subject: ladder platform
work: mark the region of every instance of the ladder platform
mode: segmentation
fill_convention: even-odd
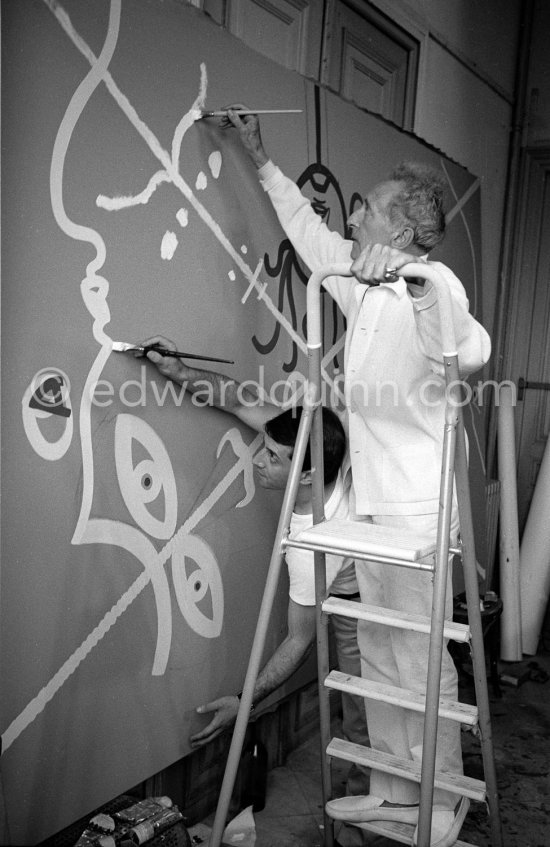
[[[385,702],[411,710],[425,713],[426,695],[387,684],[373,682],[366,679],[334,670],[329,673],[324,682],[326,687],[342,691],[369,699]],[[476,706],[440,698],[438,713],[440,717],[456,721],[469,726],[475,726],[478,722],[478,710]]]
[[[360,822],[349,822],[348,826],[354,826],[366,831],[372,832],[390,839],[410,846],[413,842],[415,825],[396,822],[382,821]],[[458,840],[453,843],[453,847],[476,847],[469,843]]]
[[[399,612],[385,607],[373,606],[330,596],[322,604],[322,610],[328,614],[337,614],[361,620],[369,621],[418,632],[429,633],[431,628],[431,622],[429,617],[403,612]],[[470,628],[468,624],[462,624],[452,621],[444,621],[444,637],[459,642],[468,643],[471,637]]]
[[[326,749],[327,755],[349,761],[406,779],[420,784],[421,778],[421,767],[419,763],[379,751],[337,738],[333,738],[329,743]],[[485,782],[459,774],[436,771],[433,786],[477,801],[484,802],[486,798],[486,787]]]
[[[331,520],[318,523],[298,534],[295,538],[284,540],[284,546],[296,547],[364,559],[384,560],[413,564],[424,569],[433,571],[433,562],[420,562],[435,552],[435,542],[427,544],[425,538],[417,537],[397,531],[393,528],[384,527],[360,521]]]

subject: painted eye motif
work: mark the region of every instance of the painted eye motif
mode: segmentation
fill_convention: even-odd
[[[189,534],[178,538],[172,556],[172,576],[177,600],[181,613],[195,632],[206,638],[217,638],[221,631],[223,620],[223,585],[220,572],[213,552],[206,542],[197,536]]]
[[[157,539],[170,539],[175,531],[177,519],[177,488],[171,463],[165,447],[155,431],[143,420],[128,414],[120,414],[117,418],[115,430],[115,455],[117,476],[122,496],[132,517],[145,533]],[[144,450],[150,455],[135,462],[135,454],[143,454]]]
[[[35,374],[22,399],[22,413],[24,429],[28,439],[35,451],[43,458],[49,461],[55,461],[63,457],[70,445],[73,432],[72,404],[70,398],[70,383],[66,373],[56,368],[45,368]]]

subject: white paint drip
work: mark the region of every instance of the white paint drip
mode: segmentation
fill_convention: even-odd
[[[247,246],[243,244],[240,249],[243,254],[247,254],[248,250]]]
[[[228,276],[230,280],[235,281],[236,277],[235,271],[231,270],[228,272]]]
[[[200,171],[197,177],[195,186],[197,190],[205,190],[207,186],[207,178],[203,171]]]
[[[176,214],[176,218],[181,227],[184,228],[188,225],[188,210],[184,208],[180,208]]]
[[[191,108],[186,115],[182,117],[175,131],[172,144],[171,162],[175,171],[179,173],[179,162],[181,146],[182,141],[185,134],[192,125],[200,118],[205,104],[207,89],[207,73],[205,63],[200,64],[201,75],[199,93]]]
[[[210,154],[208,161],[209,166],[213,177],[217,179],[221,170],[222,160],[222,155],[220,151],[215,151]]]
[[[162,238],[161,247],[161,258],[164,260],[171,260],[178,245],[178,239],[175,233],[171,231],[166,231]]]

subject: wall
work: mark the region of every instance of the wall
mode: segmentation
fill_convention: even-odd
[[[528,114],[528,126],[524,140],[527,145],[550,145],[550,64],[548,60],[548,39],[550,35],[550,8],[546,0],[536,0],[534,7],[534,21],[531,44],[527,90]]]
[[[260,56],[190,6],[165,0],[65,0],[3,1],[3,285],[2,650],[2,783],[6,813],[3,844],[32,844],[181,758],[189,751],[189,734],[204,724],[194,711],[198,703],[241,689],[281,498],[256,487],[251,461],[261,439],[225,415],[170,392],[152,367],[112,350],[112,340],[136,341],[158,330],[176,340],[181,350],[235,360],[223,368],[238,380],[255,379],[269,392],[296,370],[305,371],[304,337],[305,278],[237,141],[211,121],[195,121],[197,107],[228,103],[238,96],[255,103],[303,109],[301,115],[264,121],[264,138],[275,159],[316,197],[337,230],[355,204],[356,176],[367,136],[376,139],[369,152],[369,170],[382,174],[399,158],[424,159],[447,170],[451,213],[448,239],[439,255],[464,278],[477,316],[483,317],[484,293],[480,288],[479,199],[475,176],[425,144]],[[341,348],[342,318],[325,306],[327,386],[333,381]],[[266,648],[272,651],[285,632],[286,584],[283,576]],[[481,421],[476,421],[473,453],[479,469]]]

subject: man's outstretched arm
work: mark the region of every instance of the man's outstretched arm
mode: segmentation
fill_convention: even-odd
[[[148,350],[147,357],[157,368],[162,375],[182,386],[191,394],[204,394],[209,400],[202,405],[210,405],[232,414],[251,428],[259,432],[263,431],[266,422],[277,415],[281,411],[278,407],[230,377],[213,371],[197,369],[186,365],[182,359],[164,355],[156,350]],[[162,336],[158,335],[140,342],[140,346],[146,347],[155,344],[161,345],[165,350],[177,350],[174,342]]]
[[[254,690],[253,702],[257,703],[274,691],[297,669],[306,657],[313,642],[315,634],[315,606],[301,606],[289,598],[288,617],[288,634],[270,658],[258,676]],[[197,708],[199,714],[215,714],[206,728],[190,737],[191,745],[196,748],[204,745],[218,736],[233,723],[236,718],[239,706],[239,698],[235,696],[224,696]]]

